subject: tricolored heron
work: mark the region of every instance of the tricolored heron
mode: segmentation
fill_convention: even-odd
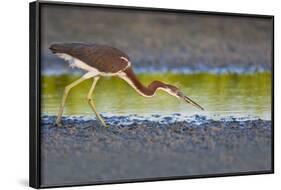
[[[66,100],[69,93],[71,89],[75,86],[88,79],[92,78],[93,82],[87,96],[87,100],[92,109],[95,113],[97,117],[106,128],[107,126],[103,119],[97,111],[94,103],[92,97],[93,92],[96,85],[98,81],[101,76],[115,76],[119,77],[124,80],[132,87],[141,95],[145,97],[154,97],[156,90],[161,90],[179,99],[181,99],[188,103],[193,105],[202,110],[204,110],[201,106],[186,96],[175,86],[158,81],[151,82],[148,86],[144,86],[138,79],[134,73],[132,67],[129,57],[124,53],[116,48],[104,45],[95,44],[73,43],[59,43],[50,45],[50,50],[61,58],[69,62],[71,67],[75,67],[81,69],[86,72],[82,77],[70,84],[66,86],[64,92],[61,103],[58,113],[56,121],[56,125],[61,126],[61,119]]]

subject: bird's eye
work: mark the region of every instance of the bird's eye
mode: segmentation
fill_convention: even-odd
[[[183,95],[184,94],[180,91],[178,91],[176,92],[177,96],[182,97]]]

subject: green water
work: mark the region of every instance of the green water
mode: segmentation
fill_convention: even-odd
[[[120,115],[125,114],[136,114],[140,115],[180,113],[184,115],[191,115],[198,114],[218,118],[228,116],[234,116],[238,117],[251,116],[267,119],[271,118],[271,73],[263,73],[243,75],[229,74],[220,75],[212,74],[184,74],[162,73],[160,74],[139,74],[138,76],[141,81],[147,85],[154,80],[160,80],[180,87],[185,94],[204,107],[206,111],[201,111],[161,91],[157,91],[157,94],[151,98],[145,98],[141,96],[123,80],[115,77],[107,78],[100,78],[93,95],[99,113]],[[59,76],[42,76],[42,109],[43,114],[56,114],[60,103],[64,87],[80,77],[78,76],[61,75]],[[94,115],[86,100],[87,94],[92,82],[91,79],[73,88],[70,92],[64,112],[65,115]]]

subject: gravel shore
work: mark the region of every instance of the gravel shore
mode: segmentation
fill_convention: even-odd
[[[125,121],[120,115],[113,118],[105,118],[109,123],[109,128],[104,128],[97,120],[86,120],[81,117],[63,117],[63,127],[55,127],[53,124],[55,116],[42,116],[41,127],[41,132],[42,184],[49,185],[58,185],[64,182],[65,184],[78,183],[90,183],[117,180],[149,178],[169,176],[183,176],[209,174],[256,171],[266,171],[271,169],[271,121],[258,119],[248,120],[238,120],[234,118],[226,120],[220,120],[216,121],[202,116],[195,116],[193,120],[174,121],[172,117],[165,117],[164,122],[146,119],[141,121],[135,118],[127,122],[112,124],[116,120]]]

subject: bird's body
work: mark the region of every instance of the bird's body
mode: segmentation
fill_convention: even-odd
[[[164,83],[160,81],[154,81],[146,87],[140,82],[134,73],[132,67],[129,56],[120,50],[112,47],[103,45],[95,44],[73,43],[63,43],[59,44],[54,44],[50,46],[50,50],[61,58],[69,62],[71,67],[81,69],[86,72],[81,78],[67,86],[65,90],[61,106],[58,115],[57,119],[56,124],[60,124],[62,114],[66,99],[71,88],[77,85],[83,81],[90,78],[94,78],[93,84],[88,94],[87,99],[89,103],[93,110],[105,127],[106,125],[103,120],[96,110],[95,106],[92,99],[92,94],[95,86],[100,76],[116,76],[124,80],[132,87],[141,95],[145,97],[150,97],[154,96],[157,90],[162,90],[166,92],[171,95],[184,100],[189,103],[203,110],[203,108],[183,94],[178,88],[172,85]]]
[[[69,62],[71,66],[80,68],[81,69],[90,72],[96,71],[103,75],[113,75],[119,72],[124,70],[131,65],[129,58],[126,54],[119,50],[118,49],[103,45],[93,44],[71,43],[64,44],[56,44],[51,46],[51,50],[60,57],[64,59]]]

